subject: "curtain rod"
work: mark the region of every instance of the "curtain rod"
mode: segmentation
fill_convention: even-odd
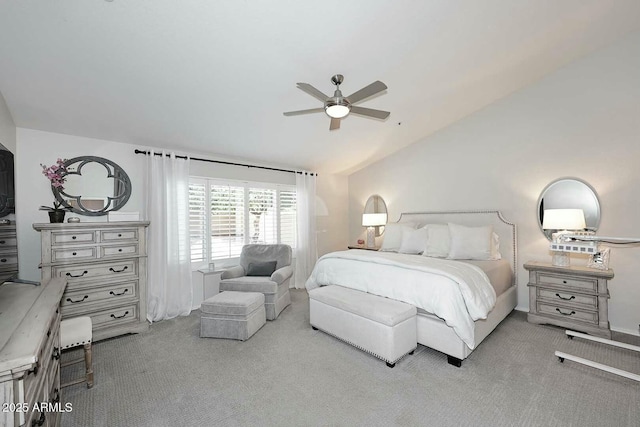
[[[240,166],[250,168],[255,168],[267,170],[291,173],[304,174],[305,172],[283,169],[254,165],[238,163],[207,159],[192,157],[188,157],[192,160],[214,163],[236,166]],[[134,149],[135,154],[142,154],[146,155],[150,154],[148,151],[142,150]],[[187,159],[187,156],[176,155],[175,158]],[[317,173],[308,172],[312,176],[317,176]],[[155,156],[160,156],[163,154],[155,152]],[[165,155],[168,157],[171,155],[167,154]]]

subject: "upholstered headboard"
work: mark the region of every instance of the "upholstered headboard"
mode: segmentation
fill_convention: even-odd
[[[492,225],[495,233],[500,237],[500,251],[502,258],[508,260],[512,266],[513,276],[513,284],[517,285],[517,232],[516,225],[505,219],[500,211],[496,210],[472,210],[470,211],[445,211],[423,212],[409,212],[401,214],[398,222],[412,222],[417,223],[419,227],[428,224],[442,224],[453,223],[466,226],[481,226]]]

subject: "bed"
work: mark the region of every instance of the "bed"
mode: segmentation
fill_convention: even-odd
[[[454,211],[402,213],[396,225],[410,224],[417,230],[428,224],[455,224],[465,227],[491,227],[499,241],[500,260],[444,260],[417,255],[357,250],[344,251],[328,254],[320,259],[307,283],[308,291],[319,286],[338,285],[406,302],[417,307],[417,337],[418,343],[446,354],[450,363],[458,367],[515,307],[517,302],[517,233],[515,224],[506,220],[498,210]],[[485,277],[485,284],[479,283],[481,275]]]

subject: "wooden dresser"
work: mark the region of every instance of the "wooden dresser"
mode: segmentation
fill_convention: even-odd
[[[146,319],[146,281],[147,275],[146,228],[150,222],[94,222],[92,223],[66,223],[58,224],[46,223],[34,224],[33,228],[41,232],[42,249],[41,264],[43,283],[53,277],[66,278],[68,285],[62,300],[62,319],[83,316],[90,316],[93,324],[93,341],[129,333],[136,333],[148,330],[149,325]]]
[[[608,319],[608,281],[614,277],[613,270],[600,270],[579,266],[557,267],[549,263],[537,262],[529,262],[523,266],[529,273],[529,300],[530,308],[528,316],[528,322],[540,324],[551,324],[569,329],[611,339],[611,332]]]
[[[16,227],[14,222],[10,224],[0,224],[0,283],[17,275],[18,271],[18,257],[17,246]]]
[[[55,279],[42,286],[8,282],[0,285],[0,374],[0,400],[3,406],[0,412],[0,426],[12,427],[23,426],[58,426],[61,413],[69,409],[67,405],[61,402],[60,385],[60,303],[66,284],[65,279]]]

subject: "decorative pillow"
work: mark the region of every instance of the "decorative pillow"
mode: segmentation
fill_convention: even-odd
[[[442,258],[446,258],[449,254],[450,248],[450,239],[449,226],[445,224],[429,224],[423,227],[427,229],[428,235],[426,249],[423,254],[425,256]]]
[[[499,236],[494,232],[493,231],[492,237],[491,256],[490,260],[498,260],[502,259],[500,251],[500,243]]]
[[[451,238],[451,245],[448,259],[454,259],[491,260],[492,256],[493,226],[470,227],[449,223],[449,230]]]
[[[248,270],[245,276],[271,276],[276,269],[277,261],[268,261],[264,262],[250,262],[248,265]]]
[[[421,228],[416,230],[403,230],[402,240],[398,253],[413,254],[422,254],[426,250],[428,235],[427,228]]]
[[[383,241],[381,246],[380,251],[388,251],[397,252],[401,246],[403,235],[404,230],[415,230],[416,226],[413,222],[405,222],[403,223],[390,223],[386,224],[383,236]]]

